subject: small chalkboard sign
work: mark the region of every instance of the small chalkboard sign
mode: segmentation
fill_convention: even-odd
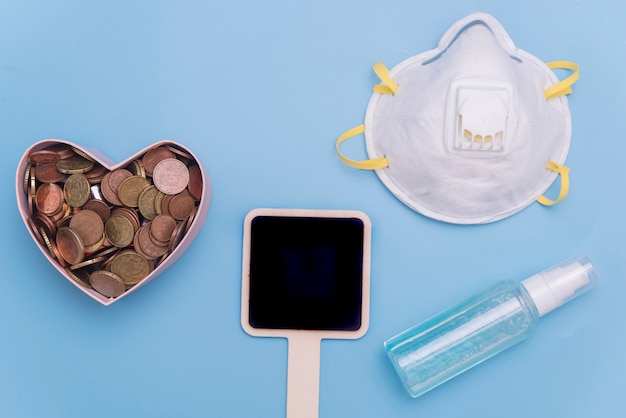
[[[311,418],[318,417],[320,345],[322,338],[355,339],[365,335],[369,325],[369,289],[371,233],[371,223],[365,213],[354,211],[281,209],[255,209],[245,217],[244,228],[241,324],[247,333],[254,336],[287,338],[289,343],[287,407],[287,418]]]

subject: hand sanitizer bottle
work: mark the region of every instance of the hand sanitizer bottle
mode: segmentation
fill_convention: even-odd
[[[410,395],[417,397],[526,338],[532,332],[540,317],[588,290],[599,278],[590,260],[585,256],[579,256],[530,277],[521,282],[503,281],[447,310],[395,336],[384,343],[386,352]]]

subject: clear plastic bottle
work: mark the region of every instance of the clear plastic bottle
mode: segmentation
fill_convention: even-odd
[[[488,289],[395,336],[383,343],[388,355],[410,395],[417,397],[528,337],[536,325],[540,317],[584,292],[597,282],[599,278],[590,260],[585,256],[579,256],[528,278],[521,282],[503,281]]]

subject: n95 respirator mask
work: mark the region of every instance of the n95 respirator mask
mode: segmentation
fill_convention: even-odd
[[[419,213],[441,221],[460,224],[478,224],[496,221],[514,214],[535,201],[550,206],[564,199],[569,189],[569,169],[563,165],[569,150],[571,134],[571,119],[566,95],[572,92],[571,86],[578,78],[578,67],[573,63],[564,61],[545,63],[525,51],[518,49],[499,22],[488,14],[472,14],[456,23],[444,34],[437,48],[407,59],[390,70],[378,62],[373,69],[382,81],[377,85],[367,107],[364,123],[340,135],[336,145],[338,154],[342,161],[355,168],[374,170],[385,186],[400,200]],[[340,146],[344,141],[359,134],[364,134],[368,159],[361,161],[350,159],[341,153]],[[560,194],[553,200],[543,196],[560,174]],[[560,82],[553,71],[557,68],[571,70],[569,77]]]

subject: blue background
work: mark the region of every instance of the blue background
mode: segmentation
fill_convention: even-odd
[[[373,222],[371,320],[369,332],[360,340],[324,340],[321,350],[320,417],[414,417],[418,416],[545,417],[623,417],[626,329],[624,154],[626,35],[626,2],[620,0],[486,1],[105,1],[1,1],[0,6],[0,118],[2,197],[0,255],[0,417],[280,417],[285,415],[287,351],[286,339],[249,337],[240,326],[242,230],[244,214],[256,207],[355,209],[366,212]],[[572,145],[566,164],[572,168],[570,196],[552,209],[535,204],[506,220],[483,226],[459,226],[436,222],[410,210],[388,192],[373,172],[353,170],[339,161],[333,148],[337,135],[361,122],[376,77],[370,67],[379,60],[389,67],[434,46],[453,22],[476,10],[493,14],[519,47],[546,61],[565,59],[579,63],[582,76],[569,100],[573,123]],[[98,149],[117,162],[160,139],[171,139],[188,147],[199,157],[213,180],[213,200],[206,222],[195,242],[174,266],[139,291],[106,308],[85,296],[48,264],[25,229],[15,203],[14,181],[17,164],[29,145],[46,138],[60,138]],[[503,278],[522,279],[571,255],[586,252],[602,274],[600,287],[545,317],[533,337],[418,399],[409,398],[383,352],[383,340]],[[363,141],[355,138],[343,149],[353,157],[365,156]]]

